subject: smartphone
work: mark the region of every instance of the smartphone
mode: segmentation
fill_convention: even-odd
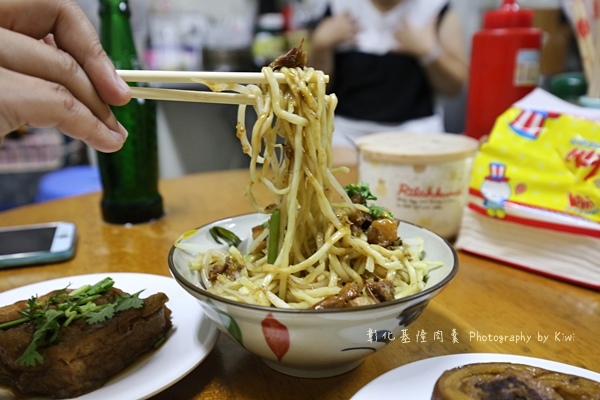
[[[67,260],[73,257],[76,245],[77,228],[74,223],[61,221],[48,223],[6,227],[0,227],[0,268],[6,268],[19,266],[52,263]]]

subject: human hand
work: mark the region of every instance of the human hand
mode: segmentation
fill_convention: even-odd
[[[344,42],[354,44],[355,42],[355,37],[359,29],[357,23],[348,14],[343,14],[325,18],[317,27],[314,32],[312,38],[312,46],[318,48],[327,49],[331,49],[337,45]]]
[[[397,30],[394,33],[397,43],[396,52],[405,53],[412,55],[417,58],[425,57],[428,54],[438,45],[438,41],[436,33],[436,18],[433,18],[430,22],[423,27],[418,27],[411,23],[408,19],[404,19]]]
[[[0,5],[0,114],[0,138],[23,125],[54,127],[67,135],[81,140],[100,151],[111,152],[121,148],[127,136],[127,132],[113,115],[109,105],[125,105],[131,98],[130,88],[116,73],[114,66],[104,51],[94,28],[74,0],[1,0]]]

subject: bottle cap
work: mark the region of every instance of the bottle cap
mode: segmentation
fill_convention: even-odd
[[[516,0],[504,0],[502,6],[496,10],[488,11],[484,16],[483,27],[486,29],[515,28],[528,28],[533,26],[533,17],[534,13],[533,10],[524,9],[520,9]]]
[[[575,71],[577,72],[566,72],[554,75],[550,80],[548,89],[550,93],[564,100],[573,101],[586,94],[587,92],[587,81],[583,72]]]

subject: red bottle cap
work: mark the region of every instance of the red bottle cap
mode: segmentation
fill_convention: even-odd
[[[519,27],[520,28],[528,28],[533,26],[533,10],[520,9],[516,0],[504,0],[502,5],[499,9],[490,11],[484,14],[483,28],[486,29],[513,28]]]

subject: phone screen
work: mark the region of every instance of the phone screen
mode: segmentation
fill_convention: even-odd
[[[0,255],[6,255],[20,253],[26,253],[42,251],[50,251],[55,233],[57,227],[41,227],[43,228],[28,229],[9,231],[0,231]]]

